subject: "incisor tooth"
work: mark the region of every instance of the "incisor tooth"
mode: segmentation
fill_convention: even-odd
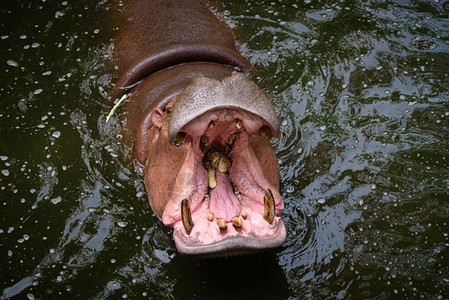
[[[214,217],[212,213],[209,213],[208,217],[206,218],[210,221],[213,221]]]
[[[175,140],[175,146],[178,147],[184,143],[186,138],[186,133],[184,132],[180,132],[176,135]]]
[[[182,222],[187,234],[191,234],[190,233],[194,225],[191,215],[190,207],[187,199],[183,199],[181,203],[181,208]]]
[[[226,222],[223,218],[219,218],[218,220],[217,218],[217,225],[218,225],[220,229],[226,229],[227,227]]]
[[[240,227],[242,226],[242,219],[239,217],[237,216],[233,218],[232,221],[232,222],[234,226],[239,228]]]
[[[208,176],[208,184],[211,189],[215,188],[217,183],[216,181],[216,177],[215,170],[214,168],[210,168],[207,170]]]
[[[266,137],[264,138],[270,139],[271,137],[271,130],[269,126],[265,125],[264,125],[260,128],[260,132],[261,136]]]
[[[247,219],[247,213],[245,212],[242,213],[242,218],[245,219]]]
[[[263,218],[270,224],[272,224],[273,221],[275,216],[275,204],[274,199],[272,193],[270,189],[268,189],[265,191],[264,200],[264,209]]]

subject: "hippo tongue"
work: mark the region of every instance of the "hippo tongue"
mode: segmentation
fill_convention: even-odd
[[[234,194],[229,177],[225,174],[218,171],[216,173],[216,178],[217,184],[215,188],[210,191],[210,210],[213,215],[217,218],[222,218],[229,222],[234,217],[240,215],[241,211],[241,206],[238,199]]]

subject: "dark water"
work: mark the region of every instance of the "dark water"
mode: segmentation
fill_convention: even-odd
[[[176,254],[170,231],[150,211],[142,179],[142,171],[135,162],[116,115],[106,125],[105,118],[111,107],[105,99],[117,77],[110,60],[115,29],[110,16],[119,8],[106,1],[47,1],[5,1],[1,3],[0,47],[2,70],[0,92],[0,186],[1,208],[0,239],[0,272],[1,298],[35,299],[72,298],[235,299],[337,298],[370,299],[399,298],[449,299],[449,2],[443,0],[415,1],[284,1],[234,1],[223,4],[219,9],[240,35],[242,52],[260,71],[255,79],[273,100],[282,122],[282,136],[274,144],[280,162],[285,211],[282,217],[288,229],[287,241],[280,249],[255,256],[204,261]]]

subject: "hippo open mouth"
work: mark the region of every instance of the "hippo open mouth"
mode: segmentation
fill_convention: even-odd
[[[279,246],[285,239],[285,228],[279,216],[283,209],[283,202],[278,190],[278,166],[273,152],[267,140],[278,133],[278,123],[271,105],[265,95],[250,81],[243,74],[235,73],[222,80],[201,77],[196,79],[178,98],[171,109],[168,133],[170,141],[178,147],[184,147],[187,154],[177,175],[172,194],[164,209],[162,217],[164,224],[175,228],[174,237],[178,250],[183,253],[192,254],[241,252],[247,250],[264,249]],[[251,99],[240,100],[245,96]]]

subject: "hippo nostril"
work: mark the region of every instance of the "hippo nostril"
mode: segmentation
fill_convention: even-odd
[[[184,143],[186,139],[186,135],[187,136],[185,132],[180,132],[176,135],[175,140],[175,146],[178,147]]]

